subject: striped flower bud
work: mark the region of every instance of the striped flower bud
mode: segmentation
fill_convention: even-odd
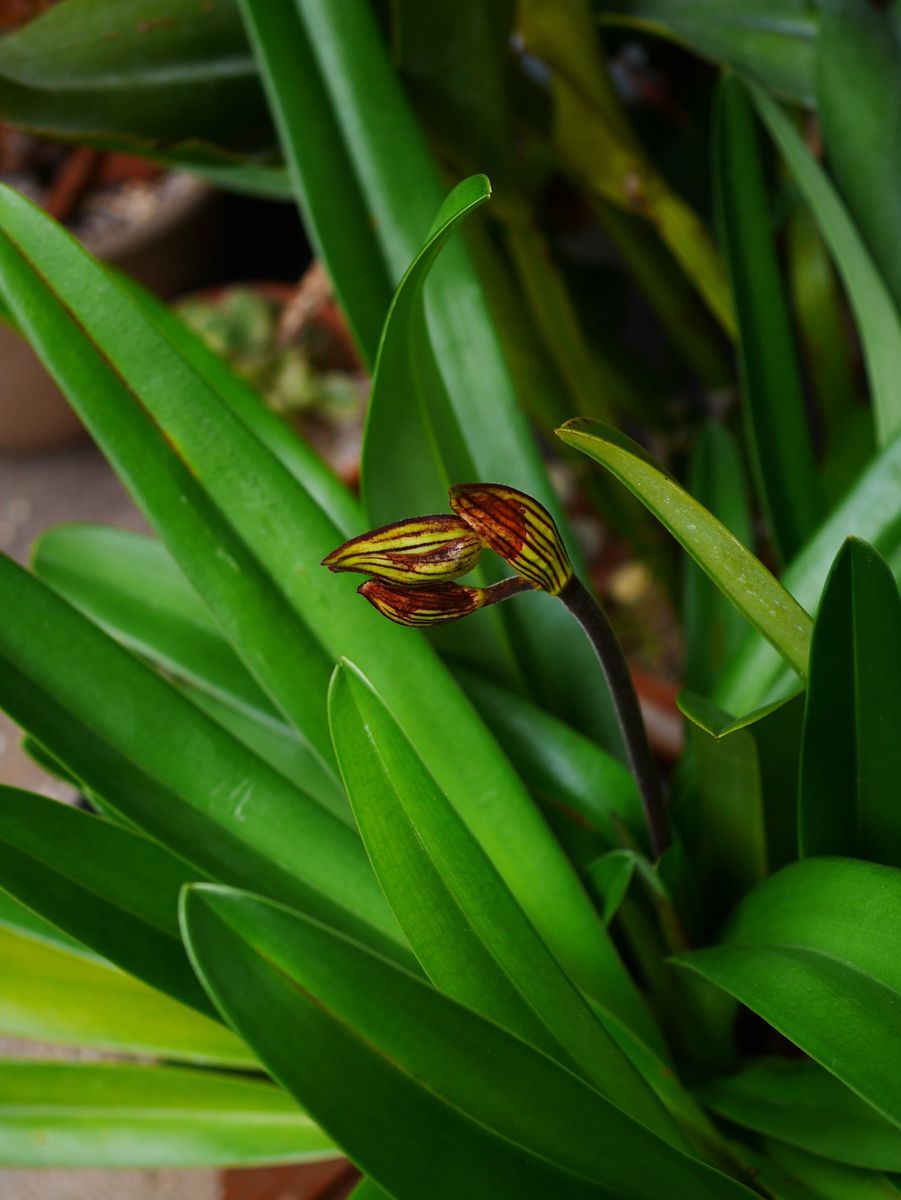
[[[480,608],[488,599],[488,589],[475,588],[448,582],[412,588],[380,579],[369,579],[357,589],[359,594],[366,598],[380,614],[399,624],[414,627],[427,627],[462,618]]]
[[[452,580],[471,571],[479,559],[483,544],[476,532],[460,518],[449,515],[433,515],[399,521],[351,539],[326,557],[322,564],[334,572],[353,571],[371,574],[406,588],[427,586]]]
[[[539,502],[525,493],[506,485],[476,483],[456,485],[450,489],[450,507],[494,551],[509,563],[518,575],[528,580],[536,587],[555,595],[560,593],[573,577],[573,569],[553,518]]]

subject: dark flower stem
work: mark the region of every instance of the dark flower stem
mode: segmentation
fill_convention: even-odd
[[[660,776],[651,752],[636,692],[623,652],[603,610],[580,580],[574,575],[558,595],[579,622],[596,652],[610,689],[630,764],[638,786],[654,856],[659,857],[671,842]]]

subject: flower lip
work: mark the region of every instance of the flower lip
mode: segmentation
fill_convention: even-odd
[[[489,547],[503,558],[522,576],[543,590],[557,595],[573,577],[573,569],[555,522],[546,508],[531,496],[507,485],[479,483],[453,485],[449,493],[450,507]]]
[[[483,548],[482,538],[460,517],[447,514],[436,514],[398,521],[349,540],[323,559],[322,564],[334,572],[355,571],[370,574],[404,587],[421,587],[452,580],[471,571],[475,566]]]
[[[368,579],[357,590],[380,614],[401,625],[420,628],[432,626],[467,616],[485,603],[486,590],[447,582],[412,588],[381,579]]]

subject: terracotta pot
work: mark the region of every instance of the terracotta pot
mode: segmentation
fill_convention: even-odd
[[[310,1164],[302,1166],[232,1170],[224,1172],[222,1178],[222,1200],[345,1200],[359,1179],[359,1172],[344,1159],[327,1162]]]
[[[178,193],[168,197],[147,221],[85,240],[94,255],[126,272],[150,290],[167,298],[182,292],[201,274],[215,252],[216,222],[210,218],[215,194],[207,185],[192,179]],[[84,430],[70,407],[25,340],[0,325],[0,450],[38,450],[60,445],[83,434]]]

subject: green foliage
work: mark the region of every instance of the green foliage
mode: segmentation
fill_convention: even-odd
[[[240,377],[169,309],[112,272],[26,199],[0,188],[0,319],[30,341],[153,527],[154,537],[69,525],[43,535],[30,572],[0,556],[0,705],[22,727],[32,756],[98,811],[0,786],[0,1033],[125,1055],[125,1063],[0,1062],[0,1165],[108,1167],[257,1165],[348,1155],[363,1171],[358,1200],[859,1200],[896,1194],[901,1169],[901,323],[897,312],[897,6],[831,1],[377,4],[365,0],[68,0],[0,41],[3,120],[104,146],[127,147],[229,184],[294,198],[374,381],[362,457],[362,504]],[[687,747],[659,799],[656,771],[617,641],[578,578],[588,577],[569,509],[596,540],[600,513],[679,615]],[[464,561],[479,573],[459,575],[459,533],[425,546],[435,586],[492,598],[470,620],[428,634],[391,625],[320,564],[370,526],[448,511],[478,496],[481,526],[469,510]],[[715,104],[705,76],[685,106],[651,81],[629,49],[687,64],[686,48],[728,69]],[[582,277],[560,210],[617,248]],[[656,353],[637,350],[624,312],[647,303]],[[817,105],[825,160],[782,101]],[[713,123],[714,182],[697,169],[698,134]],[[625,105],[608,66],[599,27],[615,53],[614,72],[635,94],[665,102]],[[547,458],[581,499],[565,506],[552,486]],[[610,689],[567,603],[611,671]],[[654,42],[661,35],[682,45],[678,61]],[[399,577],[415,607],[416,571]],[[718,206],[724,262],[710,230]]]

